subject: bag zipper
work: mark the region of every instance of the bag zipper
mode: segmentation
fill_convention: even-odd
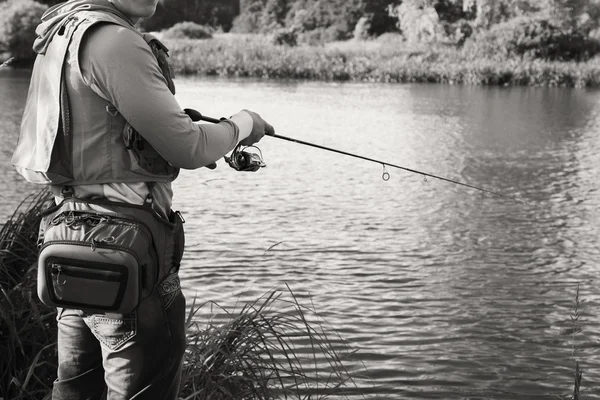
[[[61,282],[60,279],[61,274],[66,276],[86,278],[100,278],[104,280],[113,281],[118,282],[123,275],[121,273],[113,271],[101,271],[90,268],[87,268],[70,265],[59,265],[53,264],[51,268],[51,274],[56,275],[59,286],[66,283],[66,278],[64,282]]]

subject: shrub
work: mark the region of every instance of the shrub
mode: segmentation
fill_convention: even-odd
[[[459,46],[463,46],[467,39],[472,36],[473,32],[473,27],[471,26],[471,22],[464,20],[460,20],[451,23],[449,22],[443,22],[442,24],[445,32],[450,42]]]
[[[259,31],[260,23],[260,16],[256,14],[246,13],[242,13],[233,20],[231,32],[236,33],[254,33]]]
[[[371,18],[368,16],[362,16],[359,20],[355,26],[353,33],[353,38],[356,40],[365,40],[369,38],[369,32],[371,28]]]
[[[47,7],[32,0],[10,0],[0,5],[0,50],[8,52],[15,58],[15,61],[23,63],[32,61],[35,57],[35,53],[31,48],[36,37],[35,30],[40,21],[40,19]]]
[[[298,36],[297,33],[294,29],[285,28],[282,28],[275,30],[272,36],[272,43],[276,45],[283,45],[292,46],[292,47],[297,45]]]
[[[207,39],[212,37],[212,33],[210,28],[205,27],[192,22],[181,22],[174,25],[170,28],[163,31],[162,34],[163,37],[173,39]]]
[[[575,28],[567,27],[562,28],[545,18],[519,17],[509,21],[497,24],[488,31],[482,31],[466,42],[465,50],[473,56],[495,59],[508,57],[535,58],[553,61],[586,61],[600,52],[600,42],[596,39],[589,37],[582,32]]]
[[[438,15],[434,7],[430,6],[428,2],[424,0],[407,0],[395,7],[390,7],[390,14],[398,19],[397,25],[407,40],[411,42],[435,42],[440,41],[446,38],[445,32]]]

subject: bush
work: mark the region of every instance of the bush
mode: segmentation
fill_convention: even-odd
[[[272,43],[276,45],[283,45],[292,46],[292,47],[297,45],[298,36],[296,31],[294,29],[284,28],[280,28],[275,31],[272,36]]]
[[[353,33],[353,38],[356,40],[365,40],[369,38],[369,33],[371,29],[371,19],[367,16],[362,16],[359,20],[355,26]]]
[[[497,24],[488,31],[482,31],[470,39],[465,44],[465,51],[473,56],[493,59],[517,57],[530,59],[542,59],[550,61],[586,61],[600,52],[600,42],[596,39],[589,37],[582,32],[575,28],[562,28],[545,18],[518,17],[509,21]]]
[[[36,55],[32,48],[33,43],[36,37],[35,30],[40,21],[40,19],[47,7],[32,0],[10,0],[0,5],[0,51],[4,51],[9,52],[16,62],[25,63],[34,60]]]
[[[174,25],[170,28],[163,31],[162,36],[169,39],[205,39],[212,38],[212,33],[210,28],[207,28],[192,22],[181,22]]]
[[[242,13],[233,20],[231,32],[236,33],[255,33],[259,31],[260,25],[260,16],[256,14],[248,13]]]
[[[394,7],[390,7],[390,14],[398,19],[397,26],[402,32],[405,38],[410,42],[438,42],[447,38],[437,13],[434,7],[430,6],[428,2],[424,0],[405,0],[398,6]]]

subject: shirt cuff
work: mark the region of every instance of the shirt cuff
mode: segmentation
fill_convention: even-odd
[[[239,129],[239,141],[243,140],[249,136],[252,130],[253,126],[253,120],[249,113],[244,111],[240,111],[231,117],[230,120],[236,124]]]

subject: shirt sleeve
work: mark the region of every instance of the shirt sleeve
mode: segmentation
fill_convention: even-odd
[[[103,24],[92,28],[86,33],[79,52],[81,70],[85,81],[95,92],[113,104],[121,114],[167,162],[176,167],[187,169],[195,169],[209,164],[219,159],[233,149],[238,142],[249,135],[248,122],[249,115],[237,115],[231,120],[223,121],[217,124],[196,124],[184,112],[167,86],[166,81],[150,48],[142,37],[129,29],[113,24]],[[234,122],[236,120],[247,122],[240,124],[242,129]]]

